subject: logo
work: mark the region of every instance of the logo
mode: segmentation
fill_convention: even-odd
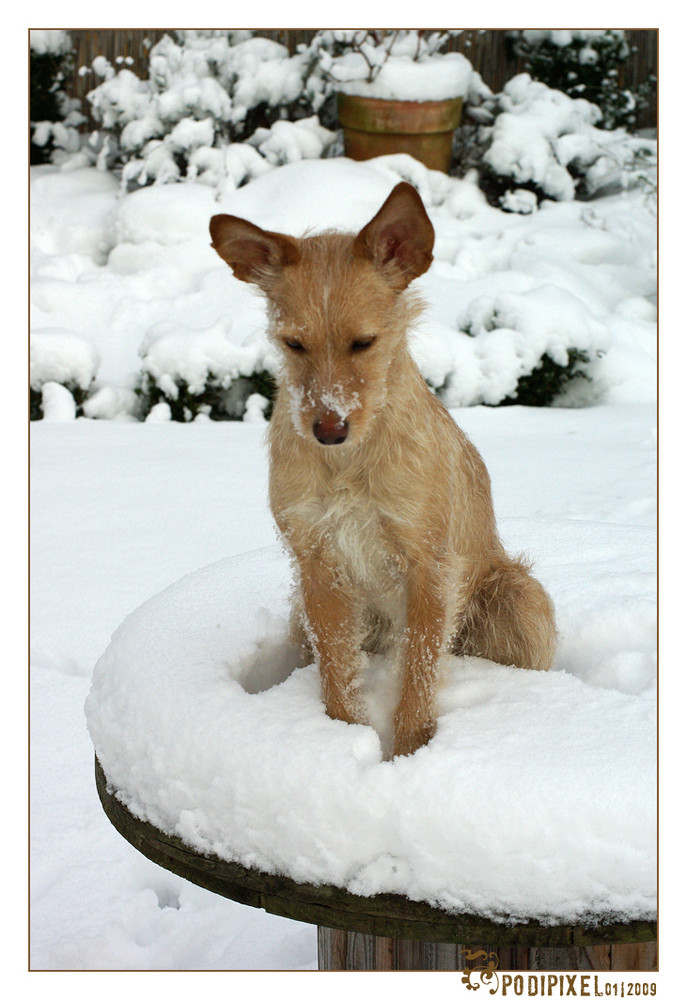
[[[469,990],[479,990],[483,984],[494,986],[488,992],[495,995],[499,986],[499,978],[496,972],[498,965],[498,956],[493,952],[489,953],[484,950],[465,950],[464,957],[467,961],[483,963],[464,969],[462,982]],[[470,981],[473,975],[478,976],[478,981]]]

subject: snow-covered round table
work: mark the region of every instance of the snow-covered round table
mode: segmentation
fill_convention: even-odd
[[[655,735],[650,698],[593,686],[560,669],[543,675],[470,659],[446,658],[437,733],[431,743],[408,758],[386,759],[397,678],[394,665],[373,656],[365,675],[364,693],[371,725],[350,726],[325,716],[315,666],[301,667],[287,636],[288,560],[277,546],[222,561],[186,577],[141,606],[120,626],[96,667],[86,710],[96,754],[97,787],[107,815],[122,835],[153,861],[224,896],[286,916],[319,924],[320,968],[460,968],[471,964],[462,946],[487,952],[500,968],[651,968],[655,960]]]

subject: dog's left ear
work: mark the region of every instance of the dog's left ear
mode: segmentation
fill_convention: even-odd
[[[354,242],[353,249],[354,255],[371,259],[378,268],[382,269],[390,282],[398,291],[403,290],[417,277],[427,271],[433,259],[434,231],[419,194],[411,184],[404,182],[397,184],[377,214],[360,232]]]

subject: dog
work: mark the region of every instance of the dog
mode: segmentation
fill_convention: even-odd
[[[268,231],[236,216],[217,214],[210,221],[211,245],[241,281],[252,283],[267,297],[271,339],[281,353],[282,367],[268,434],[270,459],[269,498],[275,522],[295,561],[297,582],[295,608],[296,636],[317,661],[327,714],[349,723],[366,722],[359,694],[359,675],[366,653],[398,651],[401,668],[401,691],[394,717],[393,755],[410,755],[432,738],[436,729],[436,697],[439,659],[445,653],[482,657],[501,664],[546,671],[553,660],[556,632],[552,602],[526,562],[507,556],[496,528],[489,476],[481,456],[425,382],[409,351],[407,337],[423,306],[408,286],[431,266],[435,232],[415,187],[404,182],[397,184],[376,215],[357,235],[331,231],[299,238]]]

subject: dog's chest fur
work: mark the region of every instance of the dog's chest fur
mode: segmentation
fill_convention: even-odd
[[[331,545],[340,553],[342,565],[353,580],[361,586],[378,591],[388,588],[393,578],[399,577],[398,555],[390,545],[388,534],[383,527],[383,518],[378,507],[370,497],[335,493],[329,497],[325,507],[322,522]]]
[[[320,482],[320,488],[315,495],[289,504],[284,513],[287,521],[294,525],[299,534],[305,528],[312,544],[332,556],[343,574],[359,588],[379,595],[398,588],[404,577],[403,559],[393,541],[392,515],[385,512],[385,505],[371,493],[369,486],[354,476],[343,473]]]

